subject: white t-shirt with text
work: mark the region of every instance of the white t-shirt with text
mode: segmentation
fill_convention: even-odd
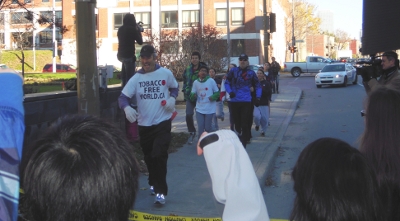
[[[178,84],[175,78],[170,70],[161,67],[156,70],[152,72],[146,73],[137,73],[129,80],[124,88],[123,87],[122,93],[128,97],[136,96],[137,103],[138,119],[138,125],[143,126],[149,126],[156,125],[162,122],[171,118],[172,113],[165,110],[164,106],[162,106],[162,101],[170,98],[169,88],[178,88]]]

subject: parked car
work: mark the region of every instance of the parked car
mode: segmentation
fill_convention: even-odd
[[[357,78],[356,70],[351,64],[347,63],[335,63],[331,64],[327,64],[315,77],[316,88],[321,88],[323,84],[324,85],[340,85],[344,87],[346,87],[348,83],[357,84]]]
[[[5,64],[0,64],[0,69],[8,69],[9,67]]]
[[[291,72],[292,76],[294,77],[298,77],[303,73],[317,73],[326,65],[332,62],[329,58],[326,58],[318,56],[309,56],[306,58],[306,62],[285,62],[284,65],[284,72]]]
[[[263,68],[263,66],[261,65],[249,65],[249,68],[255,72],[257,72],[257,71],[259,68]]]
[[[76,73],[76,67],[70,64],[56,64],[56,72],[71,72]],[[43,67],[43,71],[41,72],[53,72],[53,64],[47,64]]]

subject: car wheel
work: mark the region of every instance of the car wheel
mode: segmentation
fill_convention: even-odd
[[[301,71],[300,68],[293,68],[291,72],[292,76],[295,77],[299,77],[301,75]]]
[[[344,81],[342,85],[344,87],[348,86],[347,85],[347,80],[348,82],[347,77],[347,76],[344,77]]]
[[[354,81],[352,83],[353,85],[357,84],[358,79],[358,75],[356,73]]]
[[[321,88],[321,85],[316,85],[317,88]]]

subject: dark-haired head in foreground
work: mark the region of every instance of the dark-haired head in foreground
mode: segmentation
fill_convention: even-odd
[[[384,201],[385,208],[386,208],[391,220],[400,220],[400,143],[400,83],[399,79],[394,79],[390,84],[382,85],[373,88],[367,99],[365,111],[365,128],[360,140],[360,150],[364,155],[375,171],[380,188],[381,197]]]
[[[385,220],[382,216],[382,208],[378,192],[378,187],[374,172],[370,167],[366,160],[360,152],[345,142],[332,138],[321,138],[309,144],[302,152],[299,157],[292,174],[296,196],[293,209],[290,220],[303,221],[318,221],[322,220],[329,221],[349,220],[356,221],[366,221]]]
[[[25,192],[25,199],[23,207],[26,211],[26,218],[37,221],[48,221],[63,220],[67,221],[90,220],[124,221],[128,220],[129,210],[133,207],[138,188],[139,168],[132,148],[126,140],[124,133],[111,124],[93,116],[75,115],[61,118],[51,125],[41,138],[39,138],[29,150],[29,154],[25,154],[23,158],[23,188]]]

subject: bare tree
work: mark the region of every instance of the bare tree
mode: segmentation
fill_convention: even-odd
[[[286,21],[286,41],[291,47],[293,31],[292,14],[294,17],[294,35],[297,40],[301,40],[306,39],[306,34],[317,34],[319,31],[319,27],[321,22],[320,18],[314,15],[315,14],[316,6],[303,0],[292,0],[294,8],[294,15],[290,9],[287,23]],[[287,49],[287,58],[289,58],[290,53]]]
[[[184,29],[180,34],[178,30],[163,30],[161,34],[157,33],[153,33],[149,30],[145,31],[144,34],[155,47],[157,51],[160,65],[170,69],[178,80],[182,79],[182,75],[185,69],[190,62],[190,56],[193,51],[198,51],[201,55],[201,61],[206,63],[210,67],[220,70],[224,68],[227,64],[227,60],[228,52],[226,40],[222,40],[221,37],[222,31],[211,25],[206,25],[202,27],[196,26]]]
[[[24,50],[32,49],[34,41],[33,33],[35,29],[35,24],[48,25],[48,29],[53,29],[53,24],[59,30],[61,34],[69,30],[66,27],[62,25],[62,19],[57,18],[54,20],[52,15],[52,11],[39,12],[35,12],[32,7],[27,7],[26,1],[22,0],[17,1],[9,0],[0,0],[0,9],[2,12],[9,11],[10,18],[9,21],[11,27],[15,30],[12,34],[11,38],[13,45],[13,47],[19,51],[19,53],[14,53],[21,63],[22,76],[24,75],[25,69],[25,65],[30,65],[25,62],[25,57]],[[4,24],[7,19],[4,19],[4,15],[3,13],[1,24],[5,25]]]
[[[347,32],[343,31],[345,30],[337,29],[335,35],[334,35],[338,50],[343,50],[348,45],[351,40],[350,36]]]

